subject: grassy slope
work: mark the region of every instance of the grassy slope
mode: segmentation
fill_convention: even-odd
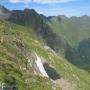
[[[0,64],[2,64],[2,67],[0,67],[0,87],[3,81],[4,83],[4,79],[12,76],[13,77],[16,79],[17,87],[18,85],[19,90],[52,90],[51,85],[51,84],[50,80],[45,79],[38,76],[34,75],[31,68],[27,66],[27,70],[24,70],[26,67],[27,60],[26,59],[22,54],[19,48],[17,48],[14,44],[14,42],[16,39],[17,38],[22,40],[29,52],[30,51],[35,51],[39,54],[38,55],[46,59],[48,63],[55,67],[55,68],[62,78],[67,80],[74,85],[75,89],[76,90],[90,90],[90,74],[87,72],[83,70],[79,69],[60,56],[57,55],[51,51],[49,51],[44,48],[45,42],[44,42],[40,40],[29,31],[29,33],[24,27],[18,26],[17,25],[6,22],[0,21],[0,36],[2,36],[4,37],[4,41],[1,45],[0,43]],[[3,30],[6,30],[6,35],[3,35]],[[28,82],[25,83],[25,79],[26,81],[28,78]]]
[[[56,17],[52,18],[50,22],[48,23],[49,25],[56,34],[61,36],[61,37],[65,39],[65,42],[66,40],[69,44],[69,45],[73,47],[78,45],[81,41],[90,37],[90,25],[89,21],[90,23],[90,18],[85,16],[82,17],[78,18],[80,17],[76,18],[78,17],[73,17],[69,19],[68,17],[68,19],[64,19],[58,20],[58,17]]]
[[[86,16],[78,17],[65,18],[65,17],[60,18],[60,16],[56,17],[53,17],[49,23],[48,23],[49,25],[55,33],[64,39],[64,41],[68,43],[71,49],[72,50],[65,48],[67,49],[65,53],[64,54],[64,55],[67,59],[69,61],[78,67],[79,67],[88,71],[90,71],[90,56],[89,58],[90,54],[89,56],[90,47],[89,42],[90,44],[90,38],[89,40],[90,36],[90,17]]]
[[[45,90],[48,89],[46,90],[50,90],[52,89],[50,80],[42,78],[38,76],[35,76],[32,70],[29,66],[27,68],[26,64],[27,66],[27,61],[25,57],[23,55],[21,51],[18,47],[15,46],[15,42],[18,38],[19,39],[23,41],[23,39],[29,39],[31,43],[33,38],[33,41],[36,37],[34,35],[30,34],[28,34],[28,32],[25,27],[17,26],[17,25],[6,22],[0,21],[0,37],[3,37],[4,42],[1,44],[0,45],[0,85],[1,87],[3,82],[4,84],[7,79],[8,81],[8,77],[9,79],[10,77],[9,82],[10,83],[6,83],[11,85],[10,82],[13,80],[10,80],[10,79],[14,78],[16,83],[16,87],[17,86],[19,90],[43,90],[41,89]],[[3,34],[4,33],[6,34]],[[25,82],[26,81],[28,82]],[[44,83],[45,82],[47,83]]]

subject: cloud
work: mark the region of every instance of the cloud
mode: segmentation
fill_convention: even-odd
[[[51,4],[54,3],[52,4],[57,3],[64,3],[76,1],[78,0],[8,0],[12,3],[32,3],[45,4]]]
[[[40,14],[44,14],[43,10],[35,10]]]
[[[32,2],[32,0],[8,0],[12,3],[28,3]]]

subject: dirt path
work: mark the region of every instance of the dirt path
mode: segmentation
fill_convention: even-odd
[[[62,79],[60,79],[53,81],[55,85],[56,84],[59,88],[60,86],[62,90],[73,90],[74,88],[74,86],[66,80]]]

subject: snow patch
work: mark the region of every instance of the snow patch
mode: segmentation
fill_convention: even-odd
[[[48,76],[45,70],[40,57],[35,53],[37,58],[37,60],[35,62],[40,71],[40,72],[43,76],[48,77]]]

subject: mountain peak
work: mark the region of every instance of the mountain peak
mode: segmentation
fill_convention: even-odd
[[[5,6],[0,5],[0,19],[5,19],[10,17],[10,11],[4,7]]]
[[[26,8],[25,7],[24,12],[37,12],[33,9]]]
[[[4,13],[10,13],[10,11],[6,8],[4,6],[0,5],[0,11],[2,11]]]

